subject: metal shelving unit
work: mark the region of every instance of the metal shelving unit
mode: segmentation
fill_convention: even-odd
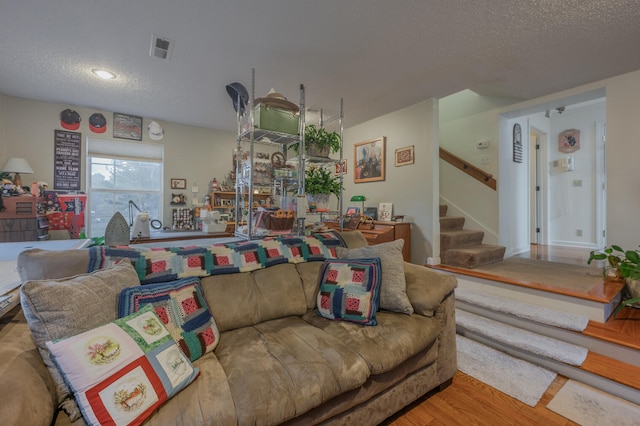
[[[299,157],[287,161],[294,161],[297,165],[297,176],[274,176],[273,189],[274,196],[278,190],[284,197],[293,187],[297,197],[305,197],[304,178],[304,170],[308,164],[330,163],[335,164],[337,160],[325,158],[306,156],[305,133],[305,90],[304,85],[300,84],[299,95],[299,123],[297,135],[278,132],[256,128],[254,120],[255,84],[255,70],[251,69],[251,85],[249,103],[243,116],[237,111],[237,145],[235,154],[236,170],[235,206],[247,206],[246,209],[236,208],[235,217],[235,236],[248,240],[265,237],[256,232],[252,218],[254,211],[254,149],[256,144],[276,146],[286,159],[289,146],[294,143],[299,143]],[[341,166],[343,159],[343,102],[341,98],[339,113],[334,116],[325,117],[321,109],[319,123],[321,127],[334,121],[338,121],[341,144],[338,161]],[[306,213],[298,215],[295,229],[300,234],[304,233]],[[343,210],[342,191],[338,197],[338,217]],[[341,188],[343,183],[343,175],[341,171],[340,176]],[[243,144],[248,145],[248,151],[243,150]],[[332,212],[323,212],[325,216]],[[249,153],[245,160],[245,152]],[[246,228],[240,228],[245,223]],[[245,229],[246,233],[240,230]]]

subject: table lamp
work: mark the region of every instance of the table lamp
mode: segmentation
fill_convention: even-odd
[[[10,157],[5,163],[0,170],[1,171],[11,173],[15,173],[13,180],[14,185],[17,187],[22,187],[22,182],[21,178],[20,173],[33,174],[34,172],[26,160],[22,158]]]
[[[355,195],[351,197],[350,201],[355,202],[361,202],[362,204],[361,210],[360,211],[360,215],[363,216],[364,216],[364,201],[366,201],[366,197],[362,195]]]

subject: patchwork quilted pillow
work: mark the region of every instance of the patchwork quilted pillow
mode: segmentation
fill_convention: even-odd
[[[376,313],[378,309],[381,279],[381,263],[380,258],[371,258],[367,259],[334,259],[325,261],[320,271],[319,278],[319,292],[317,297],[318,315],[330,319],[349,321],[366,325],[377,325]]]
[[[146,305],[136,313],[113,322],[65,339],[47,342],[47,346],[72,389],[87,424],[140,424],[165,402],[193,381],[199,373],[179,349],[167,330],[162,324],[151,305]]]
[[[143,305],[150,303],[154,308],[156,313],[180,348],[190,360],[194,361],[206,353],[214,350],[219,341],[219,331],[206,300],[199,278],[193,277],[175,281],[126,288],[120,293],[118,305],[118,316],[123,317],[138,311]]]
[[[386,310],[408,314],[412,314],[414,310],[407,294],[407,288],[404,270],[404,261],[402,252],[404,244],[404,240],[400,239],[389,242],[364,247],[349,249],[338,247],[336,249],[337,253],[340,258],[367,258],[380,257],[382,268],[382,280],[380,294],[380,308]]]

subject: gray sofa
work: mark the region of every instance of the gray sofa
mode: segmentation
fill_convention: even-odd
[[[219,345],[193,363],[201,372],[196,380],[167,402],[145,422],[151,425],[272,425],[276,424],[303,425],[319,424],[370,425],[379,423],[430,391],[449,384],[457,369],[456,361],[454,303],[455,278],[437,273],[424,267],[404,262],[407,295],[414,310],[411,315],[381,310],[377,313],[378,326],[366,326],[344,321],[334,321],[318,316],[316,309],[319,271],[323,262],[305,262],[296,264],[281,264],[256,271],[204,277],[201,281],[208,302],[220,332]],[[0,409],[2,424],[49,425],[82,424],[84,420],[72,423],[64,411],[58,411],[55,385],[35,345],[23,312],[17,309],[11,315],[0,320],[0,391],[3,399]],[[44,251],[31,249],[20,254],[18,263],[22,281],[62,278],[87,272],[87,250]],[[366,246],[366,240],[359,232],[344,232],[343,236],[349,248]],[[109,306],[113,301],[100,301]]]

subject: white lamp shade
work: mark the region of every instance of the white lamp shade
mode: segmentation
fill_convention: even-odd
[[[34,172],[26,160],[22,158],[10,157],[5,163],[0,170],[1,171],[11,173],[18,173],[33,174]]]

